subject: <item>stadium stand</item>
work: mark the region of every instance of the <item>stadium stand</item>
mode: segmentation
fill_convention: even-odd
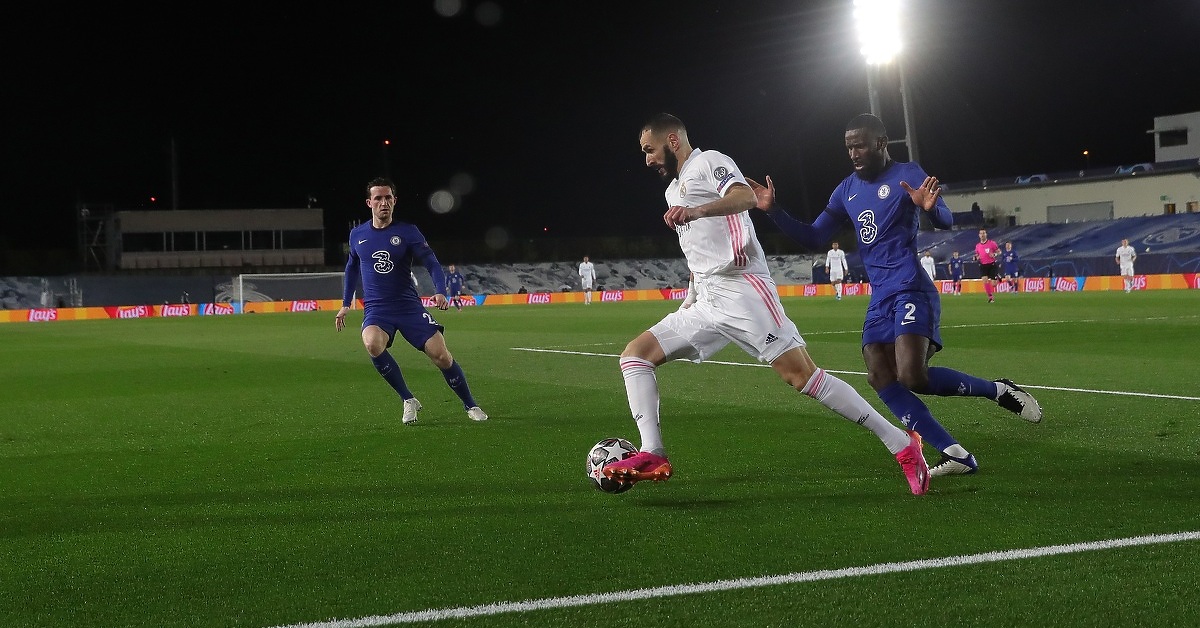
[[[1002,245],[1011,240],[1020,257],[1022,275],[1027,277],[1050,276],[1116,275],[1117,270],[1113,263],[1114,251],[1125,237],[1138,252],[1136,271],[1140,274],[1158,274],[1200,272],[1200,213],[1121,218],[1112,220],[996,227],[986,227],[991,238]],[[938,263],[939,279],[944,275],[946,262],[956,249],[968,261],[964,270],[967,277],[979,277],[978,265],[973,261],[974,247],[978,240],[978,226],[957,226],[951,230],[924,230],[919,233],[916,244],[918,252],[930,249]],[[847,261],[853,272],[862,273],[862,264],[856,253],[848,252]]]

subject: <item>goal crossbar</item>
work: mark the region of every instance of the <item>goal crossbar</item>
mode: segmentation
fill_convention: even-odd
[[[233,292],[231,300],[240,304],[243,309],[246,302],[259,302],[289,300],[311,300],[341,299],[343,286],[344,272],[317,272],[315,273],[254,273],[238,274],[233,283]]]

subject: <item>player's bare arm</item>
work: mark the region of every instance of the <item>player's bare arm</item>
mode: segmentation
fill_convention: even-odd
[[[763,211],[768,211],[773,208],[775,201],[775,190],[772,179],[768,174],[765,178],[766,185],[765,186],[752,179],[746,178],[756,198],[756,208]]]
[[[345,318],[349,310],[349,307],[342,306],[339,310],[335,316],[335,329],[340,332],[345,326]]]
[[[736,214],[749,210],[755,206],[755,195],[750,188],[742,184],[734,184],[720,199],[695,207],[671,206],[663,216],[664,223],[671,229],[703,217],[723,216]]]
[[[908,194],[914,203],[926,211],[930,211],[935,205],[940,193],[940,185],[936,177],[927,176],[920,187],[914,189],[906,181],[901,181],[901,185]]]

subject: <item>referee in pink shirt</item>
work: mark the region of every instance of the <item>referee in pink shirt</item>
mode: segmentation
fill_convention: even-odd
[[[999,277],[998,266],[997,262],[1000,255],[1000,248],[996,242],[988,238],[988,232],[984,229],[979,229],[979,241],[975,246],[976,257],[980,265],[981,277],[984,281],[985,290],[989,303],[993,303],[996,283]]]

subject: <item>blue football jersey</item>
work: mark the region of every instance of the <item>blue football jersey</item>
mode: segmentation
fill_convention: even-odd
[[[866,182],[855,173],[845,178],[832,193],[825,211],[814,223],[814,227],[822,231],[822,221],[851,222],[855,228],[859,254],[871,283],[873,300],[880,300],[899,292],[910,290],[936,290],[919,262],[916,245],[921,209],[915,205],[899,182],[904,181],[914,188],[919,187],[928,175],[916,162],[892,162],[873,180]],[[933,209],[927,213],[932,223],[939,228],[950,228],[953,215],[940,196]]]
[[[1019,257],[1015,249],[1013,250],[1007,250],[1002,252],[1002,260],[1005,273],[1011,275],[1015,275],[1019,266]]]
[[[380,304],[389,305],[421,305],[420,297],[412,283],[410,274],[415,260],[419,260],[432,277],[434,286],[439,286],[442,294],[446,285],[444,271],[422,233],[412,224],[394,221],[386,227],[376,230],[369,221],[359,225],[351,231],[349,242],[350,252],[345,269],[343,305],[350,306],[357,285],[361,282],[364,307]]]
[[[951,258],[949,262],[949,268],[951,277],[955,279],[962,279],[964,270],[963,261],[961,258]]]
[[[448,296],[456,296],[460,294],[462,290],[465,281],[465,277],[461,273],[456,270],[456,271],[448,275]]]

